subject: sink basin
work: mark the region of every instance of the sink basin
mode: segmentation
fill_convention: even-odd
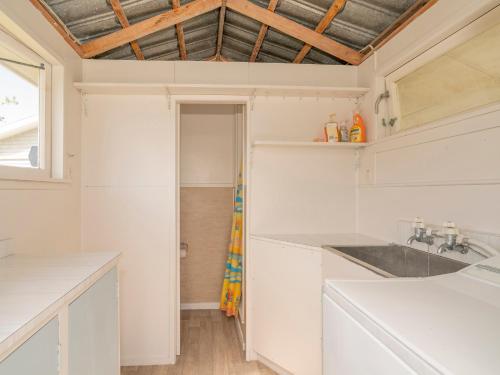
[[[469,264],[437,255],[427,252],[418,250],[404,246],[396,245],[390,245],[386,246],[365,246],[361,247],[323,246],[324,248],[334,252],[348,259],[385,277],[422,277],[439,275],[455,272],[469,265]]]

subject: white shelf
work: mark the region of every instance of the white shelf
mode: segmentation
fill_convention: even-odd
[[[183,84],[149,83],[145,84],[141,83],[75,82],[74,87],[80,91],[87,94],[110,95],[220,95],[243,96],[261,96],[296,97],[324,97],[347,98],[359,98],[369,91],[369,88],[351,87],[329,87],[307,86],[265,85],[228,85],[206,84]]]
[[[360,149],[366,147],[369,143],[340,143],[342,142],[336,143],[317,142],[307,141],[284,141],[262,140],[258,140],[253,142],[253,147],[266,146],[289,147],[310,147],[327,148],[350,149]]]

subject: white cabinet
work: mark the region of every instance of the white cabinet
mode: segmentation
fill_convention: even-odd
[[[0,363],[0,375],[59,375],[59,325],[56,317],[39,330],[18,348],[2,361]]]
[[[69,354],[68,362],[70,375],[118,375],[119,371],[118,312],[117,273],[116,268],[113,268],[73,302],[69,306],[68,325],[69,342],[68,346]]]
[[[252,294],[251,307],[253,326],[253,342],[254,350],[260,355],[270,360],[290,372],[297,375],[321,375],[321,286],[322,282],[321,265],[321,251],[309,250],[299,247],[268,242],[254,239],[251,243],[252,258],[251,273]]]
[[[251,316],[250,332],[253,351],[294,375],[320,375],[322,371],[322,289],[324,278],[360,279],[378,279],[380,276],[342,257],[327,250],[289,243],[256,238],[252,238],[250,244],[251,257],[249,286],[250,292],[249,312]]]
[[[323,313],[324,319],[323,336],[323,375],[364,375],[368,374],[375,375],[406,375],[415,373],[391,351],[349,315],[330,298],[324,294],[323,301]]]

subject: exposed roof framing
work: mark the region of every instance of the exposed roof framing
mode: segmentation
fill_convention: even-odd
[[[221,0],[195,0],[176,9],[171,10],[136,23],[126,28],[109,34],[93,40],[82,45],[83,55],[86,59],[110,50],[137,39],[154,33],[188,20],[197,16],[219,8],[221,4]]]
[[[251,62],[255,62],[265,37],[269,26],[265,24],[262,24],[260,28],[258,36],[253,50],[249,60]],[[269,0],[269,4],[267,9],[272,12],[274,12],[276,8],[278,1],[279,0]]]
[[[369,56],[373,50],[381,47],[417,17],[439,0],[101,0],[30,0],[33,4],[81,57],[102,59],[203,60],[213,58],[217,61],[284,62],[316,64],[358,64]]]
[[[39,0],[29,0],[41,13],[49,22],[64,39],[75,51],[80,57],[83,57],[83,53],[81,48],[79,44],[71,37],[71,33],[68,31],[64,25],[52,11],[47,7],[43,1]]]
[[[227,6],[233,10],[238,12],[274,28],[280,31],[315,47],[329,54],[347,62],[356,65],[360,63],[362,56],[360,53],[333,40],[296,22],[254,4],[247,0],[227,0]]]
[[[215,56],[217,61],[221,61],[222,39],[223,38],[224,24],[226,12],[226,0],[222,0],[221,9],[220,7],[219,14],[219,21],[218,26],[217,43],[216,52]]]
[[[336,15],[341,11],[345,4],[347,0],[334,0],[332,4],[325,15],[316,27],[315,31],[319,33],[323,33],[330,24]],[[296,63],[301,63],[304,59],[307,54],[308,54],[312,47],[311,45],[306,43],[302,48],[295,58],[293,62]]]
[[[129,22],[120,2],[120,0],[109,0],[110,4],[120,23],[123,28],[126,28],[130,26]],[[129,43],[132,49],[138,60],[144,60],[144,55],[140,48],[139,44],[135,39]]]
[[[175,25],[178,42],[179,54],[181,60],[187,60],[187,51],[185,42],[185,38],[184,31],[182,23],[179,23]],[[172,9],[176,9],[180,8],[180,0],[172,0]]]

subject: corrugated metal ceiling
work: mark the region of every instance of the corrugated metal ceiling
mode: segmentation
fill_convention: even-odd
[[[324,35],[356,50],[360,50],[367,46],[403,13],[414,4],[416,0],[348,0],[344,8],[334,19],[325,31]],[[68,29],[77,41],[84,43],[122,28],[108,0],[45,0],[46,4]],[[236,61],[249,61],[261,24],[250,18],[227,9],[224,26],[221,52],[224,57]],[[219,9],[183,22],[188,60],[203,60],[215,55],[216,51]],[[293,20],[313,30],[332,4],[333,0],[279,0],[275,13]],[[291,62],[305,43],[269,27],[257,59],[258,62]],[[180,60],[175,26],[137,40],[147,60]],[[131,24],[172,9],[171,0],[122,0],[121,4]],[[342,64],[343,62],[313,47],[303,62],[314,64]],[[103,59],[136,59],[136,57],[128,44],[95,57]],[[264,8],[268,6],[268,0],[252,0],[252,2]],[[191,0],[181,0],[181,5],[187,4]]]

